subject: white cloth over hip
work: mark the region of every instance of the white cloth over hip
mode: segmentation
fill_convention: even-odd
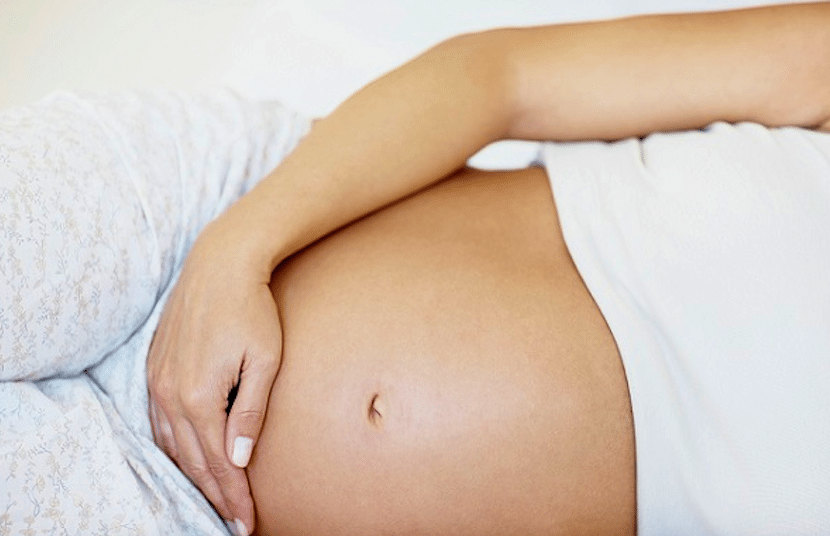
[[[830,535],[830,134],[791,128],[769,129],[748,122],[736,125],[716,123],[701,131],[659,134],[612,143],[544,144],[541,154],[551,182],[566,242],[578,269],[606,319],[618,345],[628,379],[635,426],[639,534],[647,535],[722,534],[739,535]]]
[[[275,103],[248,103],[223,90],[204,94],[130,93],[81,97],[67,93],[54,94],[38,103],[0,112],[0,404],[0,534],[142,534],[228,534],[228,530],[203,496],[153,442],[149,423],[145,359],[164,302],[186,254],[200,230],[277,165],[308,129],[309,121]]]

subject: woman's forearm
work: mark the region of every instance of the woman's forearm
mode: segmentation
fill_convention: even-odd
[[[698,128],[716,120],[753,120],[770,125],[783,124],[815,126],[827,120],[830,104],[830,3],[768,7],[729,12],[636,17],[602,22],[492,31],[453,38],[362,89],[316,126],[306,140],[234,210],[247,235],[240,247],[247,260],[263,266],[263,278],[286,256],[340,226],[448,175],[486,144],[504,138],[568,140],[622,138],[662,130]]]
[[[317,122],[312,131],[296,150],[247,197],[239,203],[239,215],[245,218],[244,228],[252,233],[247,237],[256,253],[267,252],[268,258],[257,260],[272,269],[280,260],[323,235],[363,215],[436,181],[462,166],[471,155],[490,142],[504,137],[509,127],[511,109],[509,75],[499,53],[488,40],[470,36],[450,39],[367,86],[347,100],[329,116]]]
[[[791,4],[729,11],[643,16],[598,22],[534,28],[514,32],[509,52],[517,56],[512,62],[518,66],[519,94],[514,98],[520,107],[515,113],[509,137],[558,140],[613,139],[647,135],[651,132],[696,129],[718,120],[731,122],[752,121],[771,126],[819,127],[830,117],[830,2],[807,4]]]

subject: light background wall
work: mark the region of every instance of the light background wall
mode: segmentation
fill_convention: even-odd
[[[0,0],[0,109],[39,98],[54,89],[183,88],[224,85],[252,98],[276,98],[309,114],[323,115],[360,86],[442,39],[457,33],[496,26],[537,24],[603,18],[651,12],[705,10],[758,5],[748,0],[288,0]]]

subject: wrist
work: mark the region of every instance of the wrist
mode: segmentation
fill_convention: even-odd
[[[253,211],[241,205],[241,200],[205,227],[199,236],[189,256],[195,263],[213,265],[215,269],[221,270],[220,265],[229,267],[235,279],[245,279],[268,283],[274,269],[282,260],[273,236],[268,240],[264,240],[264,235],[276,233],[268,233],[260,217]]]

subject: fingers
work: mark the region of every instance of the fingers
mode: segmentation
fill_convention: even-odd
[[[204,414],[204,420],[193,420],[193,433],[187,438],[192,441],[194,436],[199,443],[193,442],[193,448],[203,452],[205,472],[198,477],[204,479],[195,483],[207,494],[207,488],[203,486],[201,482],[205,482],[205,486],[215,483],[229,511],[228,519],[232,519],[238,527],[241,522],[247,529],[254,528],[254,507],[245,471],[232,463],[226,454],[224,438],[226,426],[224,407],[212,415]],[[199,454],[193,452],[194,458]]]
[[[264,419],[271,389],[276,377],[278,365],[276,359],[262,360],[242,371],[236,398],[228,416],[226,442],[226,448],[230,459],[238,467],[243,468],[247,466],[255,443],[260,434]]]
[[[151,424],[155,441],[179,467],[182,471],[202,492],[223,518],[234,521],[236,527],[245,527],[244,534],[248,534],[248,527],[254,528],[254,509],[245,472],[231,463],[225,455],[224,444],[224,419],[217,416],[196,418],[201,423],[219,423],[219,427],[197,425],[186,419],[179,419],[174,427],[170,424],[163,409],[151,399],[150,406]]]
[[[190,424],[182,422],[175,430],[176,438],[179,454],[177,462],[180,468],[200,489],[206,497],[215,507],[222,517],[226,519],[234,519],[234,515],[226,500],[224,491],[219,481],[213,473],[193,428]]]

